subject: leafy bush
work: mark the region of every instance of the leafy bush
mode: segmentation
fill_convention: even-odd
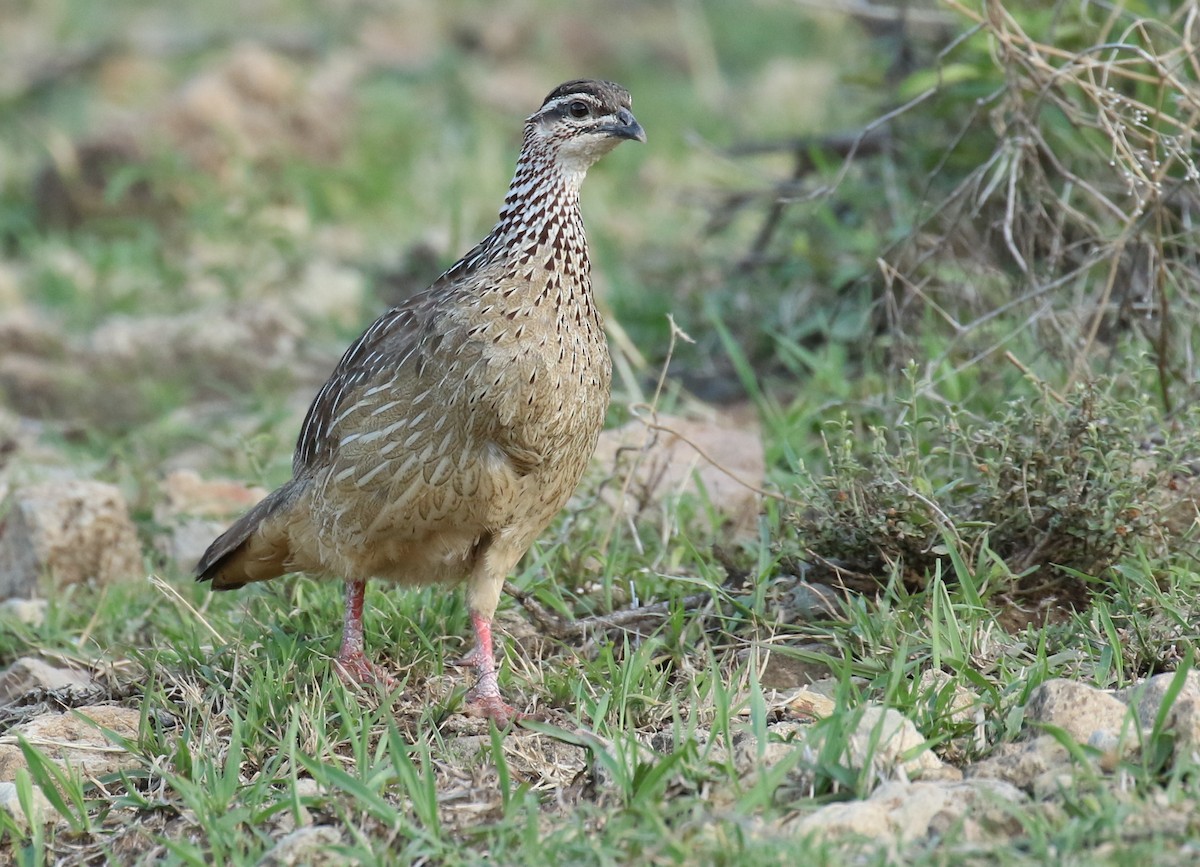
[[[770,370],[760,322],[780,342],[842,342],[898,371],[910,359],[940,352],[960,363],[981,362],[1008,350],[1037,359],[1039,375],[1063,386],[1104,373],[1130,352],[1147,352],[1155,361],[1155,387],[1165,409],[1175,408],[1195,386],[1192,357],[1200,345],[1200,264],[1193,235],[1200,205],[1200,176],[1195,159],[1200,133],[1200,62],[1194,41],[1195,6],[1154,0],[1105,6],[1074,2],[1004,3],[988,0],[981,10],[952,1],[946,9],[920,11],[933,27],[894,25],[856,69],[877,117],[853,133],[800,139],[788,144],[796,160],[792,177],[779,180],[752,248],[728,278],[760,306],[761,317],[727,306],[717,311],[728,321],[748,323],[737,335],[750,358]],[[763,199],[744,195],[725,204],[740,209]],[[770,149],[743,146],[738,153],[756,155]]]
[[[1042,398],[1017,400],[984,421],[952,407],[941,407],[936,415],[918,415],[916,399],[906,405],[912,419],[891,429],[872,428],[867,448],[848,420],[830,426],[825,435],[826,470],[820,475],[800,473],[792,497],[805,506],[795,509],[788,521],[796,556],[815,580],[862,589],[873,588],[893,567],[909,587],[921,587],[935,571],[948,576],[957,572],[953,557],[978,565],[976,575],[1003,574],[993,589],[1020,599],[1054,593],[1072,603],[1083,600],[1083,583],[1130,557],[1161,558],[1173,543],[1178,499],[1170,490],[1178,466],[1171,446],[1142,402],[1120,400],[1094,387],[1079,386],[1064,400],[1045,390]]]

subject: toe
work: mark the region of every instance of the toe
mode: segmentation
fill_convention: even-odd
[[[367,659],[362,653],[342,656],[338,657],[335,662],[335,670],[341,680],[349,686],[376,684],[388,688],[395,686],[397,681],[385,670]]]
[[[504,727],[523,718],[521,714],[514,708],[503,701],[499,695],[477,696],[468,695],[463,711],[467,716],[490,719],[499,727]]]

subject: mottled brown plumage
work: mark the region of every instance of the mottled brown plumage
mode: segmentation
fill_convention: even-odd
[[[587,246],[577,200],[586,168],[624,139],[645,140],[624,88],[609,82],[580,80],[562,84],[526,122],[523,148],[497,223],[490,234],[424,292],[382,315],[351,345],[309,409],[296,446],[292,477],[213,542],[198,566],[199,577],[224,590],[298,571],[340,576],[347,581],[347,608],[339,672],[363,680],[377,675],[362,653],[361,612],[363,583],[371,577],[407,584],[465,581],[477,641],[472,656],[480,677],[469,698],[470,708],[504,722],[513,712],[498,696],[489,628],[505,578],[575,489],[594,449],[609,400],[611,365],[602,325],[592,297]]]

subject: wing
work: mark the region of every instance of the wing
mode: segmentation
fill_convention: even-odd
[[[429,354],[440,337],[434,332],[437,306],[469,285],[493,252],[488,243],[489,238],[477,245],[436,279],[429,288],[384,313],[346,350],[332,374],[315,397],[302,425],[293,456],[293,475],[297,477],[329,461],[337,447],[334,431],[335,424],[354,403],[369,384],[390,370],[398,370],[418,354]]]
[[[361,392],[390,368],[395,370],[403,366],[404,359],[419,347],[421,340],[421,314],[429,302],[418,295],[401,307],[391,309],[377,319],[345,352],[330,377],[318,392],[309,408],[299,434],[293,458],[293,475],[297,477],[330,461],[338,445],[333,432],[337,421],[346,409],[355,405]]]

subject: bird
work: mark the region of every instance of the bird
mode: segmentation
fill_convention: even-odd
[[[222,591],[296,572],[345,580],[345,611],[335,671],[346,684],[395,683],[365,652],[362,621],[366,582],[375,579],[407,586],[463,583],[475,644],[463,662],[474,667],[475,680],[465,697],[463,711],[505,726],[522,716],[501,697],[494,658],[492,624],[504,581],[577,488],[595,448],[610,401],[612,366],[602,320],[592,293],[588,248],[578,199],[587,169],[624,140],[647,141],[626,89],[611,81],[578,79],[558,85],[525,121],[518,162],[496,222],[488,235],[424,290],[383,313],[350,345],[309,406],[296,443],[290,479],[265,497],[212,542],[196,566],[197,578]]]

